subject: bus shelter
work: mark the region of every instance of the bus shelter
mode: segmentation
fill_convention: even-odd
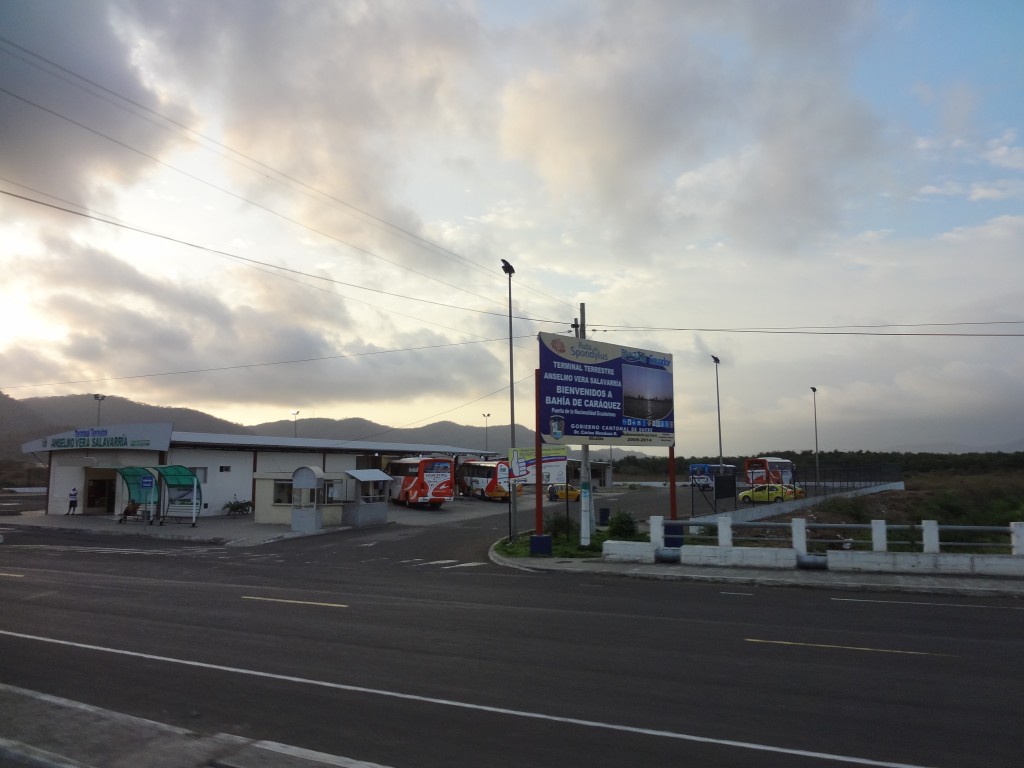
[[[128,498],[139,503],[145,519],[150,525],[156,520],[162,525],[167,517],[177,520],[191,518],[191,526],[195,527],[202,504],[201,486],[195,474],[189,468],[179,465],[166,465],[151,467],[132,466],[116,469],[128,489]]]

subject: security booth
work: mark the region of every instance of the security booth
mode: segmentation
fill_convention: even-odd
[[[358,483],[359,488],[352,501],[344,505],[342,513],[342,524],[354,527],[386,524],[388,517],[387,487],[391,480],[391,476],[379,469],[348,469],[343,472]]]
[[[325,485],[324,471],[316,467],[304,466],[296,468],[292,475],[292,487],[293,491],[291,521],[291,529],[295,532],[310,533],[318,531],[323,528],[322,514],[318,506],[317,500]]]

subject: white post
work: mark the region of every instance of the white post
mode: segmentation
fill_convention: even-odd
[[[940,553],[940,541],[937,521],[933,520],[922,520],[923,548],[923,553]]]
[[[650,543],[657,549],[664,547],[664,516],[652,516],[649,518],[650,536]]]
[[[1011,551],[1012,555],[1020,556],[1024,556],[1024,522],[1010,522]]]
[[[802,555],[807,555],[806,526],[806,520],[802,518],[794,518],[791,522],[791,531],[793,547],[797,554]]]
[[[591,537],[594,530],[593,508],[591,490],[589,445],[585,444],[582,447],[580,484],[581,488],[580,539],[581,545],[586,546],[591,543]]]
[[[887,524],[885,520],[871,520],[872,534],[872,549],[876,552],[887,552]]]
[[[733,547],[732,529],[731,524],[732,520],[730,515],[720,515],[717,517],[718,523],[718,547]]]

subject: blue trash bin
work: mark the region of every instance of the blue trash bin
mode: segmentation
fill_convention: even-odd
[[[664,546],[667,548],[678,548],[683,546],[684,542],[684,522],[676,520],[667,520],[663,522],[664,528]]]

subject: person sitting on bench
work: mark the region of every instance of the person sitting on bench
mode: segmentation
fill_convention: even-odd
[[[125,507],[118,521],[119,523],[123,523],[129,515],[136,516],[139,510],[139,503],[132,498]]]

